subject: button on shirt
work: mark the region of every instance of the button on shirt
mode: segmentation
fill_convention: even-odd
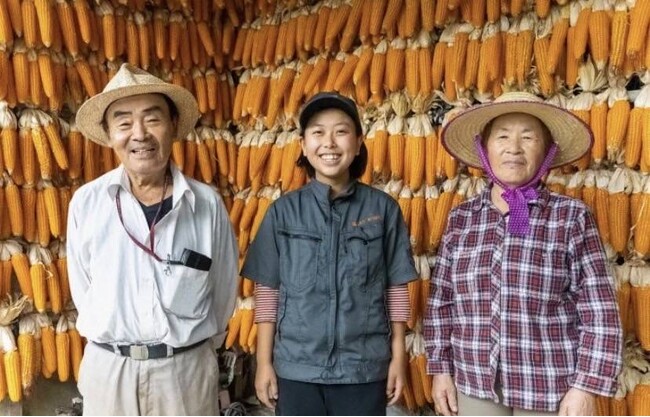
[[[140,343],[165,343],[174,347],[187,346],[213,336],[217,346],[224,340],[227,322],[233,310],[236,294],[238,253],[236,242],[224,204],[218,194],[208,186],[183,176],[172,164],[173,189],[172,208],[155,226],[154,252],[162,259],[179,260],[184,249],[190,249],[212,258],[210,271],[202,271],[181,265],[170,265],[157,261],[134,243],[127,234],[126,229],[143,244],[149,247],[149,227],[140,204],[130,191],[130,183],[122,166],[83,186],[74,194],[69,211],[67,243],[68,266],[72,296],[79,313],[77,324],[80,333],[95,342],[127,344]],[[119,221],[115,199],[119,192],[124,226]]]
[[[572,387],[607,396],[613,394],[621,364],[622,336],[611,276],[592,214],[582,202],[540,189],[539,198],[530,202],[531,233],[521,238],[507,232],[508,217],[500,213],[491,202],[489,186],[481,195],[459,206],[451,212],[448,226],[437,257],[432,280],[435,290],[429,302],[425,323],[425,336],[428,359],[428,372],[432,374],[453,374],[458,388],[464,395],[497,400],[494,389],[496,375],[500,371],[504,405],[524,409],[556,411],[564,394]]]

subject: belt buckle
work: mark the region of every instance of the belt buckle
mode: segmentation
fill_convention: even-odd
[[[129,357],[135,360],[147,360],[149,357],[149,353],[148,346],[144,345],[132,345],[130,346],[129,347]]]

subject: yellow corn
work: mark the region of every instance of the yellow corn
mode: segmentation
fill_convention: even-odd
[[[79,376],[79,369],[83,354],[83,346],[82,342],[81,337],[75,327],[70,326],[68,330],[68,334],[70,354],[74,380],[78,382]]]
[[[85,44],[90,44],[92,37],[92,32],[91,13],[89,5],[85,0],[73,0],[73,6],[76,14],[79,27],[79,31],[82,39]]]
[[[637,166],[641,158],[642,144],[642,118],[644,109],[640,107],[635,107],[630,110],[628,125],[626,133],[624,157],[625,165],[633,169]]]
[[[55,339],[57,362],[57,368],[59,381],[64,382],[69,379],[70,371],[70,338],[68,334],[67,321],[62,317],[60,317],[56,332]]]
[[[7,385],[7,389],[10,401],[19,402],[22,398],[21,374],[20,361],[20,356],[17,349],[14,346],[13,350],[4,353],[4,367]]]
[[[642,53],[642,47],[647,41],[647,34],[650,23],[650,0],[637,0],[634,6],[630,11],[630,27],[627,40],[626,55],[632,60],[637,60]]]
[[[10,178],[5,186],[5,195],[11,227],[12,236],[23,236],[24,228],[22,206],[20,192],[14,182]]]

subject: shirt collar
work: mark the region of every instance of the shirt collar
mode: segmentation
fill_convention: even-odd
[[[170,166],[173,182],[173,207],[177,207],[176,206],[184,196],[185,196],[192,210],[195,211],[195,194],[191,189],[187,180],[177,167],[170,161]],[[114,200],[120,187],[132,195],[129,179],[122,163],[119,167],[108,173],[108,193],[110,198]]]
[[[481,210],[485,206],[489,206],[493,205],[491,198],[491,190],[494,183],[490,183],[481,193],[479,197],[472,202],[471,209],[473,211],[477,211]],[[529,205],[537,207],[544,208],[548,204],[550,197],[550,193],[544,184],[540,183],[537,188],[538,194],[538,198],[529,201]]]
[[[319,202],[328,204],[332,201],[330,198],[330,193],[331,187],[328,185],[319,181],[314,178],[312,178],[309,183],[308,186],[312,191]],[[353,179],[333,200],[341,199],[345,199],[349,197],[355,193],[357,181]]]

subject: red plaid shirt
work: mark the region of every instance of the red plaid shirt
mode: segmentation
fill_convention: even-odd
[[[523,238],[507,233],[508,216],[500,213],[490,201],[490,186],[481,195],[457,207],[451,212],[432,276],[432,292],[424,325],[429,374],[453,374],[459,391],[470,396],[498,400],[494,388],[497,371],[500,371],[504,406],[543,411],[556,411],[565,393],[573,387],[608,397],[615,392],[617,375],[621,367],[622,334],[611,274],[592,214],[582,202],[541,189],[539,198],[529,202],[531,233]]]

